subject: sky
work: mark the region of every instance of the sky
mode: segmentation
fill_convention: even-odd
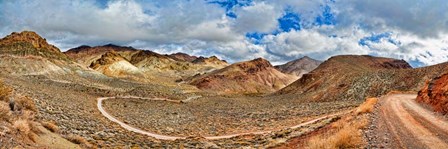
[[[0,0],[0,36],[4,37],[12,32],[19,32],[25,30],[35,31],[63,51],[82,45],[98,46],[110,43],[169,54],[179,52],[202,56],[210,56],[215,55],[230,62],[237,62],[262,57],[268,59],[274,64],[279,64],[302,57],[307,56],[320,60],[325,60],[332,56],[348,54],[380,56],[407,60],[414,67],[426,66],[448,61],[448,3],[443,0],[282,0],[95,0]]]

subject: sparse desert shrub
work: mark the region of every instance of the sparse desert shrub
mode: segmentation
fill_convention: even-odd
[[[41,124],[47,129],[51,131],[52,132],[57,133],[59,130],[58,126],[53,122],[42,122]]]
[[[10,96],[12,92],[12,88],[9,87],[4,85],[3,81],[0,80],[0,101],[8,101],[8,97]]]
[[[357,108],[355,112],[350,114],[343,117],[339,120],[333,123],[328,131],[322,133],[311,137],[305,145],[305,148],[310,149],[331,149],[354,148],[362,148],[363,142],[362,134],[360,130],[365,129],[369,122],[368,115],[360,115],[364,113],[372,112],[375,104],[377,103],[378,98],[368,98],[364,103]]]
[[[68,135],[66,139],[76,144],[83,144],[85,145],[90,143],[84,138],[78,135]]]
[[[22,97],[16,98],[15,103],[15,104],[28,110],[30,110],[34,112],[37,112],[37,108],[35,104],[33,99],[30,98],[25,96],[20,96]]]
[[[20,132],[21,133],[27,135],[29,134],[31,129],[30,128],[28,120],[18,119],[20,120],[15,121],[13,124],[14,128]]]
[[[362,143],[362,139],[359,130],[355,127],[349,126],[347,126],[337,132],[330,140],[334,146],[332,147],[340,149],[341,148],[353,148],[357,146],[358,144]]]
[[[11,117],[11,112],[9,107],[7,103],[0,101],[0,120],[4,120],[9,121]]]
[[[33,121],[29,121],[29,125],[32,132],[38,134],[44,133],[43,132],[40,128],[39,129],[40,125],[38,122]]]
[[[28,137],[31,141],[36,142],[38,137],[38,135],[34,133],[30,133],[29,132]]]
[[[369,113],[373,112],[374,106],[377,103],[378,99],[376,98],[368,98],[365,102],[358,107],[355,112],[357,115],[365,113]]]
[[[336,149],[351,148],[355,148],[359,147],[360,144],[362,144],[362,137],[360,132],[358,128],[360,126],[346,125],[345,126],[339,129],[332,130],[332,132],[329,132],[312,137],[307,143],[306,147],[304,148],[311,149]]]

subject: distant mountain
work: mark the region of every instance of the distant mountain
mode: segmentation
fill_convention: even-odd
[[[322,62],[305,56],[306,57],[299,58],[299,59],[288,62],[286,64],[280,65],[275,66],[276,69],[284,73],[296,75],[296,76],[301,77],[302,75],[311,71],[318,67]]]
[[[192,76],[195,74],[219,69],[224,67],[221,63],[221,65],[208,64],[208,60],[206,63],[200,63],[192,62],[200,58],[181,53],[166,55],[160,54],[152,51],[136,49],[132,47],[127,47],[108,44],[109,45],[91,47],[89,46],[82,46],[68,50],[65,54],[72,59],[84,66],[93,68],[98,71],[103,73],[108,76],[115,77],[131,77],[140,81],[144,78],[148,79],[152,77],[153,81],[158,81],[167,82],[170,80],[177,80],[186,77]],[[115,62],[112,64],[104,64],[98,62],[106,62],[106,60]],[[92,67],[94,66],[102,66],[100,67]]]
[[[418,92],[418,94],[417,101],[423,103],[430,105],[431,105],[434,111],[439,112],[443,114],[448,114],[448,73],[446,73],[442,75],[428,81],[422,90]]]
[[[177,61],[184,61],[191,62],[197,59],[198,58],[197,56],[193,56],[183,53],[176,53],[167,55],[169,57]]]
[[[142,75],[137,67],[136,67],[130,63],[124,58],[120,55],[118,54],[114,51],[109,51],[104,54],[98,59],[93,62],[89,67],[108,76],[117,77],[126,77],[130,75],[134,75],[138,74]]]
[[[250,61],[242,62],[233,64],[222,69],[217,70],[207,74],[196,76],[190,81],[190,84],[194,85],[201,89],[206,90],[213,91],[221,93],[263,93],[272,92],[277,90],[287,85],[297,79],[297,77],[292,75],[284,74],[275,69],[270,63],[270,62],[262,58],[258,58]]]
[[[198,69],[197,66],[189,62],[181,61],[177,61],[173,59],[168,56],[159,54],[151,51],[138,51],[134,53],[130,59],[130,62],[137,67],[145,71],[178,71],[193,70]]]
[[[303,96],[306,101],[324,101],[347,100],[361,101],[368,97],[378,97],[392,90],[407,91],[417,91],[424,86],[426,79],[434,77],[448,70],[448,63],[441,64],[427,67],[413,69],[406,61],[388,58],[377,57],[362,55],[342,55],[333,57],[324,62],[315,69],[298,80],[275,93],[274,95],[295,96]]]
[[[192,61],[192,63],[197,64],[203,65],[212,66],[219,68],[222,68],[229,65],[225,60],[221,60],[215,56],[207,57],[209,58],[203,57],[202,56]]]
[[[85,66],[90,66],[93,62],[94,61],[98,59],[104,54],[108,52],[115,51],[115,52],[128,60],[134,52],[138,51],[138,50],[131,47],[124,47],[111,44],[107,44],[109,45],[98,46],[92,47],[84,45],[69,50],[65,52],[64,53],[69,57],[75,61]]]

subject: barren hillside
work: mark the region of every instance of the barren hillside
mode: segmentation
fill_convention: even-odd
[[[361,100],[367,97],[376,97],[384,94],[392,90],[410,91],[416,91],[423,87],[424,83],[427,79],[432,78],[443,71],[448,70],[448,64],[441,64],[427,67],[412,69],[410,65],[404,61],[395,59],[366,56],[344,55],[346,56],[336,56],[331,58],[323,63],[317,68],[308,74],[306,74],[300,79],[279,91],[275,95],[295,96],[299,95],[307,97],[307,101],[323,101],[346,100]]]
[[[194,77],[190,84],[194,85],[201,89],[206,90],[210,90],[225,93],[262,93],[271,92],[279,89],[287,85],[293,81],[298,78],[296,76],[284,74],[276,70],[267,60],[260,58],[249,61],[234,64],[219,70],[214,71],[210,73]]]
[[[295,75],[299,77],[302,77],[302,75],[307,73],[313,70],[319,66],[322,62],[317,60],[315,60],[309,57],[305,56],[296,60],[294,60],[282,65],[279,65],[275,66],[276,69],[282,72],[287,74],[291,74]]]
[[[107,52],[101,56],[101,58],[94,61],[90,66],[91,68],[108,76],[116,77],[134,75],[142,75],[138,68],[133,65],[120,55],[118,54],[114,51],[109,51],[111,52]]]

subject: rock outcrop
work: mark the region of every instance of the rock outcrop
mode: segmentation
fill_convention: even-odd
[[[443,114],[448,114],[448,73],[444,74],[429,81],[428,80],[426,84],[422,90],[418,92],[418,94],[417,101],[423,103],[430,105],[434,110],[434,111],[439,112]]]

